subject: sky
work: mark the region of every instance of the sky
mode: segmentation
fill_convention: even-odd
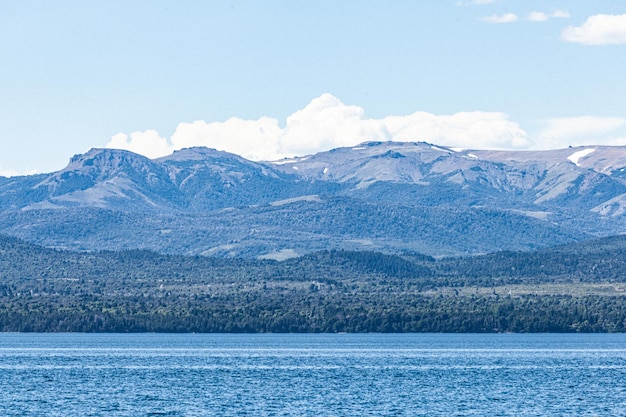
[[[254,160],[270,160],[303,155],[368,141],[424,141],[440,145],[478,149],[550,149],[582,145],[626,145],[626,2],[622,0],[332,0],[300,1],[278,0],[188,1],[0,0],[0,176],[23,175],[61,170],[72,156],[99,146],[126,149],[154,158],[191,146],[205,146],[232,152]]]

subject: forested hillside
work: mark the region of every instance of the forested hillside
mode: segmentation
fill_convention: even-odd
[[[615,237],[532,252],[501,252],[477,257],[437,259],[416,253],[391,255],[374,252],[324,251],[283,261],[174,256],[141,251],[79,253],[42,248],[13,238],[0,237],[0,331],[156,332],[549,332],[626,332],[626,236]]]

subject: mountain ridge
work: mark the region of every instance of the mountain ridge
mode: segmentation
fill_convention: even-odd
[[[143,248],[169,253],[204,254],[247,257],[297,255],[324,249],[372,249],[392,253],[414,249],[429,255],[475,254],[501,250],[520,250],[538,248],[626,232],[626,147],[589,146],[547,151],[490,151],[454,149],[423,142],[366,142],[356,146],[340,148],[303,157],[261,162],[250,161],[235,154],[202,147],[184,149],[154,160],[129,151],[109,149],[93,149],[82,155],[75,155],[64,169],[53,173],[0,179],[0,232],[49,246],[82,250]]]

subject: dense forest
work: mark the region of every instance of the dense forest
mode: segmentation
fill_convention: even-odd
[[[53,332],[625,332],[626,325],[626,236],[618,236],[531,252],[502,252],[474,257],[437,259],[417,253],[387,254],[372,252],[325,251],[283,261],[177,256],[144,251],[102,252],[68,252],[40,247],[12,238],[0,236],[0,331]]]

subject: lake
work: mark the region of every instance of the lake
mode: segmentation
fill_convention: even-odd
[[[626,335],[619,334],[280,334],[229,335],[219,334],[31,334],[0,333],[0,414],[6,416],[395,416],[626,416]]]

